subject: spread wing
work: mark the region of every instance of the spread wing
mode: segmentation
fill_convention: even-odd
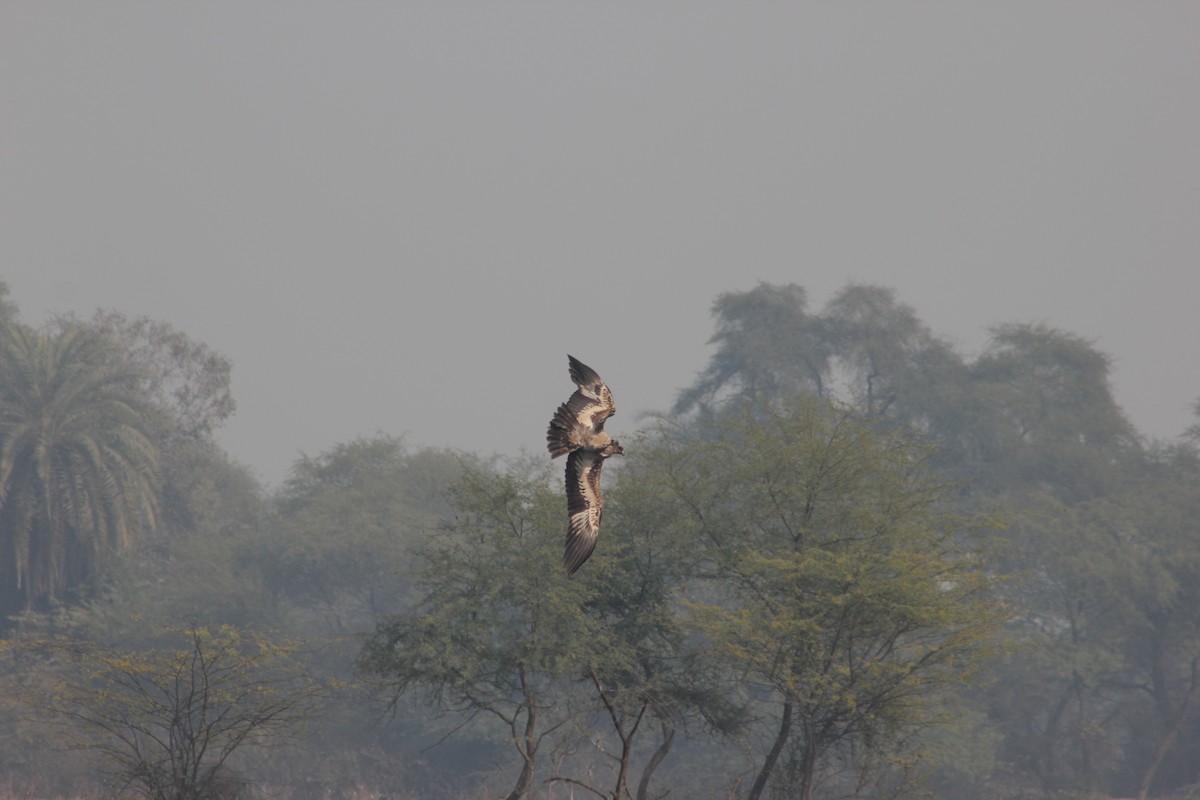
[[[568,355],[570,376],[579,388],[568,402],[569,405],[577,397],[581,397],[581,406],[578,413],[590,422],[595,433],[602,430],[604,421],[615,413],[616,407],[610,390],[596,372],[572,356]]]
[[[566,466],[566,487],[569,520],[564,559],[564,565],[568,575],[573,574],[589,557],[594,549],[599,533],[603,502],[600,487],[600,473],[604,458],[595,452],[584,450],[575,450],[569,455]]]
[[[556,410],[547,430],[547,447],[552,457],[557,457],[580,447],[593,435],[602,431],[605,420],[615,413],[615,404],[611,392],[596,372],[568,354],[570,375],[578,387],[571,397]]]

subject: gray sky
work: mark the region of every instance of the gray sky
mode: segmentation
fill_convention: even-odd
[[[27,322],[103,306],[166,320],[233,359],[238,412],[220,435],[230,454],[276,485],[296,458],[376,430],[407,435],[411,443],[510,453],[541,450],[546,421],[570,390],[565,352],[596,367],[614,390],[621,412],[608,426],[617,435],[636,426],[636,412],[666,408],[707,362],[711,302],[720,291],[751,289],[758,280],[805,285],[815,311],[848,280],[892,286],[932,329],[975,354],[996,321],[1043,321],[1090,338],[1115,359],[1115,393],[1141,431],[1171,437],[1188,425],[1200,373],[1200,2],[820,3],[69,2],[3,0],[0,4],[0,270]]]

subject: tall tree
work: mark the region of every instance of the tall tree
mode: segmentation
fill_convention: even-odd
[[[613,779],[607,795],[615,800],[627,797],[639,767],[635,797],[640,800],[660,795],[652,789],[656,774],[671,754],[680,731],[701,729],[716,737],[731,738],[744,729],[743,707],[721,674],[721,666],[708,644],[687,627],[683,610],[697,551],[685,528],[671,523],[669,503],[663,503],[660,472],[671,469],[649,437],[639,437],[632,449],[638,453],[637,461],[621,466],[606,509],[605,554],[573,579],[585,585],[585,611],[607,631],[607,637],[590,648],[587,671],[580,680],[592,689],[598,712],[588,739],[612,763],[614,775],[595,767],[590,786],[598,795],[601,775]],[[635,757],[636,742],[651,742],[654,749],[639,762]],[[712,788],[695,768],[693,788]],[[688,792],[689,787],[675,783],[675,791]]]
[[[530,794],[546,741],[572,717],[571,703],[560,693],[563,677],[585,674],[589,648],[602,647],[608,633],[582,610],[582,585],[567,578],[561,568],[562,515],[560,493],[551,488],[550,474],[543,468],[530,476],[518,470],[499,473],[468,468],[455,491],[457,513],[454,526],[431,537],[415,577],[423,595],[416,610],[382,619],[364,648],[359,663],[366,673],[378,677],[396,700],[408,692],[418,692],[468,718],[479,716],[497,722],[520,760],[507,800],[519,800]]]
[[[895,291],[884,287],[851,283],[839,290],[827,304],[822,315],[835,370],[850,392],[846,399],[867,418],[892,420],[934,435],[949,452],[942,457],[956,455],[965,423],[964,412],[970,412],[974,403],[970,391],[967,366],[947,341],[935,336],[917,316],[913,308],[897,300]]]
[[[158,510],[157,488],[156,411],[143,392],[142,375],[119,358],[112,342],[72,322],[38,332],[13,324],[4,329],[0,362],[0,585],[4,586],[0,607],[5,612],[41,608],[90,580],[108,548],[127,548],[141,529],[154,525]]]
[[[1103,521],[1117,509],[1105,500],[1066,505],[1049,490],[1023,493],[1006,515],[1009,525],[1005,534],[1011,543],[1006,558],[992,565],[1013,579],[1005,583],[1012,605],[1020,610],[1008,627],[1016,649],[995,667],[1000,678],[990,690],[993,698],[990,712],[1004,738],[1004,758],[1025,781],[1031,779],[1044,791],[1096,791],[1110,782],[1115,766],[1113,745],[1122,734],[1113,723],[1129,696],[1120,650],[1128,629],[1133,575],[1129,567],[1137,561],[1137,547],[1104,529]]]
[[[1134,431],[1113,397],[1110,382],[1110,358],[1085,338],[1040,324],[1007,324],[994,327],[988,348],[971,367],[973,384],[986,405],[974,429],[979,451],[988,468],[987,477],[993,489],[1010,489],[1017,485],[1053,486],[1058,496],[1068,501],[1101,495],[1115,487],[1117,456],[1122,449],[1135,445]]]
[[[785,797],[813,798],[823,768],[839,757],[862,760],[894,746],[902,731],[918,731],[937,720],[932,708],[939,691],[962,680],[1000,619],[985,593],[988,581],[963,533],[971,523],[946,511],[948,493],[926,467],[927,451],[904,432],[879,433],[852,413],[817,398],[799,398],[744,407],[727,415],[701,438],[667,436],[661,441],[674,468],[643,479],[657,482],[674,525],[684,525],[703,558],[697,569],[711,579],[692,603],[698,628],[725,660],[771,727],[749,798],[765,797],[773,784]]]
[[[1154,790],[1174,791],[1195,782],[1200,750],[1200,650],[1200,452],[1194,446],[1150,447],[1120,493],[1114,493],[1103,515],[1097,515],[1096,525],[1111,539],[1124,545],[1130,556],[1125,565],[1127,620],[1122,639],[1123,676],[1133,688],[1136,711],[1127,710],[1122,720],[1129,730],[1125,764],[1137,783],[1130,788],[1143,800]]]
[[[990,713],[1005,738],[1004,752],[1012,767],[1048,791],[1080,791],[1146,797],[1153,788],[1170,791],[1194,781],[1200,699],[1200,529],[1200,457],[1192,446],[1155,447],[1122,457],[1118,486],[1101,496],[1063,501],[1052,486],[1019,495],[1020,507],[1010,512],[1010,558],[995,565],[1017,578],[1007,584],[1021,610],[1009,626],[1019,649],[997,668]]]
[[[696,410],[710,410],[717,402],[732,396],[754,398],[789,394],[802,389],[824,394],[829,364],[829,349],[822,321],[807,312],[807,294],[803,287],[793,284],[781,286],[762,283],[748,292],[729,292],[719,295],[712,308],[717,330],[709,341],[717,347],[707,367],[692,386],[681,392],[673,409],[676,414]]]

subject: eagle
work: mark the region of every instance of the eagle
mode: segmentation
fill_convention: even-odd
[[[603,505],[600,483],[601,468],[606,458],[625,452],[619,442],[603,431],[604,422],[615,413],[616,407],[610,390],[596,372],[569,354],[569,375],[578,388],[568,400],[560,405],[551,420],[547,432],[547,445],[551,459],[567,454],[565,485],[569,518],[564,558],[565,573],[570,576],[587,560],[593,551],[598,537]]]

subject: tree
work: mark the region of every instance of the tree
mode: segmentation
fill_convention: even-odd
[[[100,309],[86,326],[97,334],[116,343],[129,364],[145,376],[144,390],[169,413],[166,417],[170,424],[168,435],[173,438],[200,439],[208,436],[235,411],[236,406],[230,385],[232,365],[226,357],[195,341],[169,324],[143,316],[131,319],[116,311]]]
[[[411,453],[401,438],[379,435],[339,444],[319,456],[299,459],[276,499],[277,512],[258,558],[270,586],[296,608],[318,615],[330,633],[339,635],[369,629],[380,615],[393,611],[412,597],[407,575],[414,563],[413,547],[426,529],[435,528],[450,515],[449,488],[472,457],[450,451],[426,449]]]
[[[729,292],[719,295],[711,310],[717,321],[717,330],[709,342],[718,346],[708,365],[693,385],[680,393],[673,410],[676,414],[712,408],[718,401],[731,396],[754,398],[787,394],[804,389],[824,394],[830,354],[822,321],[807,314],[807,292],[795,283],[783,286],[761,283],[755,289],[745,292]]]
[[[938,442],[937,462],[942,465],[959,461],[980,403],[970,382],[967,365],[949,343],[933,334],[909,306],[898,301],[893,289],[852,283],[837,292],[824,309],[822,319],[829,338],[833,370],[850,391],[844,399],[867,418],[903,425],[929,435]]]
[[[608,634],[582,611],[582,587],[562,574],[561,545],[564,527],[561,494],[552,488],[549,473],[543,468],[529,476],[516,471],[498,472],[467,469],[454,490],[457,514],[453,525],[431,537],[414,577],[422,596],[418,609],[381,620],[358,660],[363,673],[381,680],[395,705],[404,694],[417,691],[466,720],[482,716],[501,723],[505,737],[519,757],[519,769],[507,799],[518,800],[530,793],[543,744],[572,718],[571,703],[561,693],[562,677],[587,674],[587,656],[592,647],[602,647]]]
[[[1003,325],[993,328],[991,344],[971,367],[971,380],[980,404],[970,436],[974,442],[974,502],[1004,505],[1009,519],[1007,557],[993,566],[1007,576],[1010,600],[1019,610],[1008,629],[1020,652],[998,664],[990,711],[1004,737],[1003,754],[1008,765],[1023,780],[1033,779],[1046,791],[1076,790],[1133,793],[1138,789],[1133,762],[1149,760],[1133,742],[1159,741],[1161,734],[1143,727],[1132,739],[1127,716],[1139,705],[1132,687],[1142,682],[1139,651],[1144,653],[1145,612],[1171,583],[1149,555],[1155,548],[1145,523],[1170,505],[1135,513],[1140,496],[1162,496],[1164,472],[1147,481],[1148,456],[1113,398],[1109,382],[1110,359],[1083,338],[1043,325]]]
[[[1197,753],[1195,708],[1200,697],[1200,630],[1195,609],[1200,608],[1200,542],[1196,520],[1200,515],[1200,458],[1191,446],[1174,446],[1123,454],[1117,487],[1099,496],[1063,501],[1051,487],[1020,495],[1021,507],[1011,512],[1009,557],[995,566],[1017,579],[1008,582],[1013,604],[1021,608],[1009,626],[1017,651],[998,667],[989,710],[1004,735],[1007,761],[1049,791],[1077,790],[1146,797],[1154,786],[1168,791],[1194,782]]]
[[[18,307],[9,298],[10,291],[6,281],[0,280],[0,330],[12,324],[16,324],[18,315]]]
[[[295,646],[273,642],[227,627],[195,627],[168,635],[158,649],[127,651],[83,643],[49,644],[52,653],[77,657],[79,673],[59,685],[43,703],[78,734],[91,734],[79,744],[96,752],[122,787],[151,800],[199,800],[227,796],[233,756],[247,745],[289,735],[311,714],[321,689],[294,659]]]
[[[1144,800],[1156,786],[1172,790],[1195,782],[1200,749],[1196,711],[1200,701],[1200,560],[1200,450],[1189,446],[1151,448],[1137,475],[1120,498],[1125,513],[1112,515],[1107,522],[1111,535],[1129,541],[1138,558],[1129,565],[1134,575],[1130,603],[1134,611],[1124,653],[1146,708],[1144,715],[1133,719],[1136,745],[1126,754],[1137,775],[1138,799]]]
[[[637,460],[621,467],[605,508],[604,554],[575,578],[584,584],[585,611],[608,635],[590,649],[587,672],[579,681],[591,689],[596,711],[588,721],[588,742],[612,764],[612,789],[601,790],[598,776],[583,784],[597,794],[618,800],[627,796],[635,775],[635,744],[657,734],[657,741],[642,765],[635,796],[639,800],[651,797],[652,780],[673,749],[678,731],[696,726],[716,737],[732,737],[743,730],[742,706],[731,695],[707,643],[687,627],[683,606],[695,549],[691,540],[662,513],[661,485],[652,478],[663,468],[648,437],[638,437],[630,452],[637,452]],[[689,791],[675,783],[675,791]]]
[[[157,479],[158,454],[153,437],[158,418],[142,391],[142,375],[120,359],[112,342],[71,322],[39,333],[14,324],[4,329],[0,365],[0,584],[5,588],[0,604],[4,612],[42,608],[91,580],[108,548],[127,548],[141,530],[154,526],[158,512]]]
[[[1031,776],[1043,791],[1092,790],[1110,784],[1117,764],[1115,744],[1122,734],[1113,723],[1128,695],[1120,650],[1129,616],[1131,565],[1138,558],[1130,542],[1114,538],[1101,523],[1115,508],[1105,500],[1071,505],[1059,501],[1050,490],[1022,494],[1019,506],[1008,510],[1007,557],[994,563],[994,568],[1015,579],[1006,582],[1011,604],[1017,609],[1008,631],[1016,648],[996,668],[999,678],[992,690],[991,715],[1005,736],[1004,757],[1022,775]]]
[[[902,424],[936,439],[940,445],[937,457],[940,464],[961,463],[972,449],[973,428],[982,409],[962,356],[924,325],[911,307],[898,301],[894,290],[883,287],[850,283],[836,293],[819,315],[808,314],[806,291],[794,284],[782,286],[761,283],[754,290],[721,294],[713,307],[718,329],[710,341],[718,346],[708,365],[691,387],[681,392],[673,413],[712,412],[729,400],[786,399],[800,391],[840,400],[856,408],[861,415],[885,424]]]
[[[1198,399],[1192,404],[1193,415],[1197,420],[1184,431],[1183,436],[1188,439],[1194,442],[1200,442],[1200,399]]]
[[[994,489],[1008,490],[1015,484],[1053,486],[1060,497],[1068,501],[1101,495],[1115,487],[1117,456],[1120,450],[1135,445],[1134,431],[1114,399],[1109,381],[1110,359],[1084,338],[1042,325],[1012,324],[995,326],[988,348],[971,367],[972,383],[985,404],[974,429],[979,452],[988,465],[987,476]]]
[[[724,660],[764,719],[774,725],[748,797],[761,798],[773,782],[803,800],[813,797],[823,767],[839,756],[857,760],[897,748],[903,734],[934,725],[937,694],[967,677],[1002,618],[987,593],[989,583],[965,535],[976,523],[947,512],[949,492],[927,469],[928,450],[903,431],[878,433],[849,411],[812,397],[739,407],[698,436],[662,434],[660,461],[675,465],[663,474],[642,476],[657,483],[674,525],[684,524],[702,557],[696,573],[706,579],[707,590],[696,589],[692,609],[696,627]]]
[[[947,389],[945,385],[965,377],[965,369],[948,344],[936,338],[918,318],[911,307],[896,300],[894,289],[851,283],[836,293],[826,306],[823,317],[830,340],[830,347],[849,384],[855,405],[868,417],[893,416],[918,427],[930,416],[939,394]]]

